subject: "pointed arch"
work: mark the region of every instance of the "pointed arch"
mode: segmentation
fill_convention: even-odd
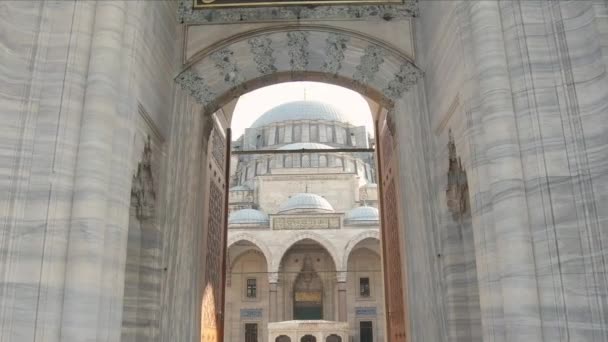
[[[273,256],[271,251],[268,247],[264,242],[253,235],[245,232],[237,232],[237,233],[229,235],[227,243],[227,251],[229,251],[232,246],[236,243],[240,241],[245,241],[249,242],[259,249],[265,258],[267,266],[267,270],[270,271],[272,266],[272,262]]]
[[[342,270],[347,270],[348,266],[348,260],[351,253],[357,244],[367,239],[375,239],[380,241],[380,234],[378,230],[368,230],[361,233],[351,238],[345,246],[342,255],[341,264]]]
[[[298,242],[303,240],[308,239],[312,240],[318,243],[326,250],[332,259],[336,268],[340,266],[340,260],[339,256],[336,252],[337,249],[335,247],[329,240],[323,237],[319,234],[312,232],[302,232],[292,237],[283,243],[283,248],[276,252],[275,258],[273,262],[273,266],[272,272],[278,273],[281,261],[286,253],[292,246]]]

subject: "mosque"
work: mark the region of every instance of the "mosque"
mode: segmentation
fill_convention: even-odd
[[[239,342],[499,342],[608,341],[608,2],[604,0],[503,1],[471,0],[142,0],[82,1],[4,0],[0,2],[0,281],[0,341],[5,342]],[[373,122],[373,137],[349,115],[326,104],[309,101],[286,103],[268,111],[240,136],[233,136],[237,103],[260,89],[292,82],[315,82],[356,92],[364,99]]]
[[[332,335],[339,341],[384,341],[383,285],[380,256],[378,198],[373,152],[332,152],[336,150],[368,148],[374,142],[366,126],[355,126],[349,114],[331,105],[314,101],[293,101],[278,106],[261,115],[235,143],[229,196],[228,247],[225,341],[283,341],[286,337],[293,341],[307,333],[322,342]],[[260,150],[259,154],[238,154],[238,150]],[[297,151],[317,150],[321,152],[307,153]]]

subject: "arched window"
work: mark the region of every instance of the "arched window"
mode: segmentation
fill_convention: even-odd
[[[283,335],[278,336],[275,340],[275,342],[291,342],[291,340],[289,336]]]
[[[302,155],[302,168],[306,168],[310,167],[310,157],[308,155],[304,155],[303,157]]]
[[[326,167],[328,166],[327,157],[325,155],[321,155],[319,158],[319,167]]]
[[[326,338],[326,342],[342,342],[342,338],[338,335],[334,334],[331,334]]]
[[[292,162],[292,156],[290,155],[286,155],[284,161],[284,166],[285,168],[289,168],[293,167]]]
[[[300,342],[316,342],[316,337],[312,335],[306,335],[301,338]]]

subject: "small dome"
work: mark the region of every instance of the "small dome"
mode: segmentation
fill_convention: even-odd
[[[252,209],[243,209],[230,213],[228,220],[228,224],[240,224],[263,225],[269,225],[269,220],[268,216],[264,213],[258,210]]]
[[[324,144],[305,142],[301,142],[303,143],[296,143],[285,145],[277,149],[280,150],[292,150],[311,149],[331,149],[335,148]]]
[[[345,223],[350,224],[373,224],[379,222],[379,212],[377,208],[368,206],[359,206],[361,207],[354,208],[347,212],[344,217]]]
[[[289,198],[285,204],[279,209],[279,213],[286,213],[292,211],[325,212],[334,212],[334,210],[330,203],[324,198],[318,195],[310,193],[298,193]]]
[[[326,103],[315,101],[294,101],[285,103],[271,109],[259,117],[250,127],[255,128],[265,126],[275,122],[279,122],[299,120],[317,120],[334,121],[353,124],[355,122],[346,113],[331,105]]]

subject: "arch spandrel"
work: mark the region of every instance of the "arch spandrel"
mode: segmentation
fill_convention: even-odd
[[[356,91],[380,103],[385,107],[392,107],[392,103],[417,83],[423,74],[409,57],[395,48],[383,42],[350,31],[311,25],[286,25],[269,31],[252,31],[226,41],[202,52],[176,77],[176,81],[200,103],[204,105],[206,114],[211,113],[242,94],[267,85],[290,81],[313,80],[340,85]]]

